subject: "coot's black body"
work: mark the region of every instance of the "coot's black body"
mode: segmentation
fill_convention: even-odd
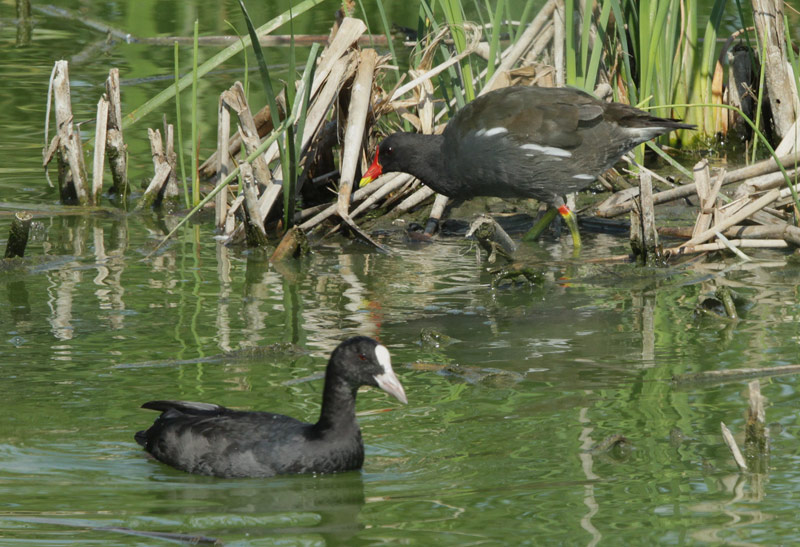
[[[404,391],[392,369],[388,349],[368,337],[354,337],[345,341],[334,350],[327,366],[320,418],[316,424],[306,423],[287,416],[265,412],[236,411],[214,404],[174,401],[150,401],[142,407],[163,412],[148,430],[136,432],[135,439],[158,460],[186,472],[223,477],[266,477],[280,474],[301,473],[329,473],[357,469],[363,465],[364,452],[360,429],[355,416],[355,400],[358,387],[364,385],[380,387],[404,403],[406,399]]]

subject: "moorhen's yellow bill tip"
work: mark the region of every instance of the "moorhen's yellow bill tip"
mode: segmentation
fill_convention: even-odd
[[[382,167],[379,161],[379,147],[376,151],[374,159],[368,170],[360,180],[359,187],[362,187],[368,184],[374,180],[383,173]]]

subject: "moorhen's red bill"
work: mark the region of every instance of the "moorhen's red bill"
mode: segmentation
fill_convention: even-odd
[[[583,189],[618,161],[622,155],[639,144],[676,129],[692,129],[696,127],[675,119],[661,118],[625,104],[601,101],[584,92],[571,88],[507,87],[490,92],[469,103],[451,119],[441,135],[394,133],[380,144],[371,166],[360,182],[361,187],[383,173],[397,171],[411,174],[436,191],[451,198],[466,199],[478,196],[492,196],[506,198],[535,198],[557,208],[569,225],[576,246],[581,245],[575,218],[563,202],[562,195]]]

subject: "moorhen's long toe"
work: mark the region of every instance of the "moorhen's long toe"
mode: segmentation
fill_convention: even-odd
[[[329,473],[357,469],[363,465],[364,453],[361,432],[355,417],[355,402],[357,389],[364,384],[379,387],[402,402],[407,402],[403,388],[393,371],[388,350],[370,337],[353,337],[341,343],[332,353],[326,371],[321,412],[317,423],[305,423],[287,416],[266,412],[236,411],[214,404],[179,401],[150,401],[142,407],[163,412],[149,429],[135,433],[135,440],[158,460],[186,472],[223,477],[266,477],[279,474],[302,473]]]
[[[451,198],[467,199],[478,196],[492,196],[504,198],[535,198],[557,208],[569,226],[576,246],[581,245],[574,215],[564,204],[562,196],[583,189],[619,160],[621,156],[639,144],[676,129],[692,129],[696,127],[674,119],[656,117],[626,104],[601,101],[582,91],[570,88],[508,87],[489,92],[469,103],[451,119],[441,135],[395,133],[386,138],[377,149],[373,163],[361,181],[362,187],[383,173],[397,171],[411,174],[436,191]]]

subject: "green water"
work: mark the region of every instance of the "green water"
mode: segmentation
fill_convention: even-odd
[[[569,237],[524,247],[521,252],[546,272],[543,285],[494,288],[471,243],[453,237],[427,245],[408,243],[398,234],[384,240],[396,253],[381,256],[345,239],[322,240],[311,257],[278,270],[258,254],[221,248],[207,225],[188,227],[153,260],[143,261],[164,231],[151,215],[65,216],[41,214],[25,268],[0,274],[0,389],[4,399],[0,424],[0,545],[161,545],[168,540],[120,532],[169,533],[216,538],[230,545],[293,545],[406,543],[418,545],[527,544],[557,543],[585,545],[742,543],[789,544],[800,541],[796,525],[800,461],[796,376],[762,380],[772,445],[768,474],[740,474],[720,438],[720,421],[743,433],[747,382],[679,386],[670,381],[673,375],[706,370],[798,364],[798,269],[775,252],[754,253],[754,262],[706,261],[672,270],[643,271],[631,266],[590,264],[588,259],[627,252],[624,239],[587,233],[581,261],[572,261]],[[367,455],[362,472],[240,481],[191,476],[148,459],[132,437],[156,416],[138,406],[156,397],[208,401],[233,407],[274,410],[313,421],[321,395],[320,374],[330,351],[345,337],[357,334],[379,337],[389,348],[410,402],[405,407],[376,389],[360,392],[358,406]],[[0,245],[4,246],[9,220],[4,211],[57,204],[39,168],[46,85],[53,59],[75,55],[103,36],[63,20],[38,14],[31,47],[16,49],[11,7],[0,6],[0,66],[3,136],[0,140]],[[108,67],[121,66],[123,80],[171,73],[172,49],[119,45],[71,68],[76,118],[90,118]],[[138,17],[127,3],[95,9],[76,2],[66,5],[141,35],[188,33],[194,4],[139,3]],[[726,322],[697,315],[697,302],[724,284],[743,297],[740,322]],[[142,125],[129,132],[133,180],[145,180],[151,167]],[[238,19],[234,2],[199,4],[209,34],[226,32],[222,18]],[[147,81],[122,87],[127,108],[135,106],[167,84]],[[235,76],[219,75],[203,85],[206,113],[213,115],[217,94]],[[326,33],[334,5],[324,4],[299,31]],[[419,340],[427,328],[454,338],[439,348]],[[591,448],[613,435],[625,435],[627,446],[608,451]],[[253,359],[236,350],[276,345]]]

